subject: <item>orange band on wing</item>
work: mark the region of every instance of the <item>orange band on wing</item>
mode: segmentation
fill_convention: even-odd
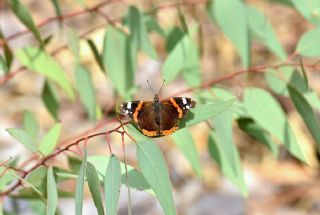
[[[141,130],[144,135],[151,137],[158,136],[158,131],[149,131],[145,129],[143,129]]]
[[[178,126],[173,127],[171,129],[167,130],[165,130],[161,131],[161,135],[166,136],[164,135],[169,135],[173,133],[178,130]]]
[[[183,116],[183,112],[179,106],[172,97],[171,99],[170,97],[170,101],[177,110],[179,114],[178,117],[178,118],[182,118]]]
[[[137,124],[138,120],[138,114],[141,109],[143,105],[143,101],[140,101],[136,109],[135,110],[135,111],[133,115],[133,119]]]

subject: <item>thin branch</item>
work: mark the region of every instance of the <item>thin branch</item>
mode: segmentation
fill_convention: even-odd
[[[106,132],[100,132],[98,133],[92,134],[85,137],[79,139],[72,143],[67,145],[64,147],[60,149],[56,149],[53,153],[45,157],[40,160],[29,169],[26,171],[21,170],[20,172],[22,172],[20,176],[23,180],[24,179],[33,171],[39,167],[45,165],[47,161],[53,158],[66,151],[69,151],[70,148],[74,146],[78,146],[80,142],[88,140],[94,137],[107,135],[106,134]],[[22,185],[22,181],[18,180],[9,188],[6,190],[0,193],[0,198],[6,196],[10,194]],[[118,131],[122,126],[123,125],[127,124],[130,122],[125,122],[114,128],[108,131],[107,131],[109,134]]]

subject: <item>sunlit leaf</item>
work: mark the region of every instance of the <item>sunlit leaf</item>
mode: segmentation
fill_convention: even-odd
[[[34,71],[56,82],[59,86],[63,88],[71,99],[75,99],[74,93],[67,76],[65,72],[59,64],[49,55],[45,52],[41,50],[34,47],[25,47],[19,49],[15,52],[16,56],[21,63],[29,69]]]
[[[320,24],[320,1],[314,0],[300,1],[302,0],[292,0],[292,2],[294,6],[304,17],[306,19],[312,23],[319,26]]]
[[[287,84],[289,83],[300,91],[305,93],[308,92],[308,84],[306,84],[304,77],[302,77],[298,70],[292,67],[283,67],[276,70],[268,70],[265,74],[265,78],[267,83],[272,90],[277,93],[285,96],[289,96],[289,94],[287,88]]]
[[[186,118],[181,122],[182,127],[186,126],[186,127],[194,125],[212,118],[226,110],[232,106],[232,105],[235,101],[235,99],[232,99],[224,101],[218,99],[216,100],[211,102],[211,103],[203,105],[199,105],[195,107],[196,108],[190,110],[190,112]]]
[[[58,140],[60,136],[61,129],[61,125],[60,123],[56,123],[43,138],[40,144],[39,145],[39,151],[45,156],[51,153],[55,148],[58,142]]]
[[[24,187],[28,187],[32,189],[30,190],[39,197],[36,199],[40,199],[39,198],[45,202],[46,202],[46,200],[43,193],[36,187],[32,184],[28,182],[25,178],[21,177],[17,172],[13,171],[12,170],[12,174],[17,178],[15,179],[19,179],[24,186]]]
[[[75,215],[82,215],[83,201],[83,192],[85,179],[85,175],[87,166],[87,153],[85,150],[84,155],[84,156],[79,173],[79,174],[76,187],[75,198]]]
[[[306,158],[304,155],[301,147],[297,141],[295,135],[292,130],[290,125],[284,112],[279,104],[268,92],[258,88],[248,88],[245,92],[244,102],[248,112],[251,116],[260,126],[266,130],[271,134],[280,140],[280,141],[287,149],[290,153],[300,160],[306,163]]]
[[[96,120],[96,98],[95,91],[91,76],[89,71],[83,66],[77,66],[75,73],[75,77],[77,86],[79,93],[80,99],[84,106],[85,106],[87,113],[88,113],[91,120]]]
[[[101,190],[99,178],[98,174],[94,166],[89,162],[87,164],[86,171],[86,175],[89,187],[95,206],[99,215],[104,215],[104,211],[101,193]]]
[[[242,60],[242,65],[246,68],[248,68],[250,64],[250,44],[248,32],[248,25],[246,15],[246,11],[245,6],[243,2],[239,0],[231,0],[225,1],[221,0],[217,0],[209,5],[209,9],[210,17],[214,17],[214,21],[216,21],[221,29],[224,33],[231,41],[234,45],[238,52]]]
[[[239,155],[233,139],[232,124],[232,119],[231,110],[227,110],[217,116],[213,119],[215,131],[210,133],[208,145],[209,151],[214,160],[216,161],[224,175],[228,177],[239,189],[243,195],[247,196],[248,194],[247,187],[245,183]]]
[[[139,166],[145,178],[152,188],[156,195],[157,199],[158,199],[163,210],[166,215],[175,215],[176,211],[172,193],[172,185],[171,185],[167,167],[166,167],[164,159],[160,151],[157,147],[156,144],[150,141],[145,141],[141,142],[138,142],[137,147],[137,157]]]
[[[47,204],[46,215],[55,215],[56,210],[58,203],[58,198],[57,187],[54,176],[52,166],[48,168],[47,177]]]
[[[67,29],[68,43],[68,45],[74,57],[76,62],[80,62],[80,43],[79,38],[76,31],[73,29]]]
[[[296,53],[297,53],[306,57],[319,57],[320,55],[320,26],[318,27],[313,29],[305,33],[300,39],[296,48]]]
[[[17,128],[9,128],[5,130],[13,137],[25,146],[25,148],[32,152],[37,152],[37,146],[34,140],[30,137],[28,133],[27,134],[24,130]]]
[[[132,5],[129,9],[129,17],[128,17],[130,32],[130,36],[132,44],[132,45],[136,46],[133,48],[136,50],[140,49],[146,53],[151,57],[155,59],[157,58],[157,54],[153,46],[152,45],[148,35],[147,29],[143,20],[143,16],[137,8],[133,6]]]
[[[133,84],[135,68],[136,68],[136,59],[135,52],[130,45],[128,37],[123,33],[109,26],[106,30],[103,53],[103,59],[104,67],[107,71],[107,73],[112,82],[113,85],[121,96],[126,98],[129,90],[133,88],[134,84]]]
[[[2,191],[6,189],[8,184],[10,184],[15,178],[15,176],[10,172],[14,170],[7,169],[3,166],[0,166],[0,176],[1,174],[0,181],[0,191]]]
[[[167,57],[163,65],[163,76],[166,81],[166,83],[168,83],[172,81],[176,78],[178,74],[182,72],[185,74],[192,72],[196,71],[200,71],[199,62],[198,50],[194,42],[188,34],[187,34],[183,36],[183,37],[174,47]]]
[[[151,189],[150,191],[150,186],[146,181],[142,174],[135,169],[131,166],[127,164],[128,176],[128,180],[130,188],[133,188],[137,190],[143,190],[152,193]],[[106,173],[107,165],[109,162],[109,157],[101,156],[89,156],[88,159],[89,162],[94,165],[98,172],[100,177],[100,181],[103,181]],[[122,162],[120,162],[121,172],[121,184],[125,186],[127,185],[126,175],[125,168],[125,164]]]
[[[248,21],[250,32],[252,32],[254,37],[264,44],[282,60],[288,59],[287,58],[287,56],[285,52],[277,38],[270,23],[265,15],[252,6],[246,6],[246,14],[248,18]]]
[[[190,133],[187,129],[182,129],[182,130],[175,132],[172,136],[175,143],[186,158],[190,163],[197,174],[198,176],[202,176],[203,173],[202,170],[199,157],[195,145],[193,138]]]
[[[36,140],[39,128],[39,125],[37,120],[31,112],[27,110],[25,110],[24,113],[24,118],[23,122],[24,126],[23,125],[24,129],[33,140]]]
[[[108,164],[104,178],[105,199],[106,207],[106,214],[111,215],[117,215],[117,211],[119,198],[121,182],[121,171],[119,159],[114,155],[113,154],[109,160]]]

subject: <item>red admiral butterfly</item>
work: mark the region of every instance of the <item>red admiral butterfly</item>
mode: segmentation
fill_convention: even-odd
[[[171,134],[179,129],[179,124],[180,120],[184,118],[188,113],[190,108],[195,108],[196,102],[190,98],[182,97],[174,97],[160,101],[158,95],[156,93],[153,101],[133,101],[121,104],[120,109],[120,114],[129,118],[134,121],[143,134],[150,137],[158,137],[167,135]]]

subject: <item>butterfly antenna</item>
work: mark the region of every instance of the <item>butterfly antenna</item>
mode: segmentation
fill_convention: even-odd
[[[165,80],[164,78],[161,86],[158,92],[159,95],[164,85],[165,81]]]
[[[152,91],[154,95],[156,95],[148,80],[147,81],[148,85],[151,90]]]

